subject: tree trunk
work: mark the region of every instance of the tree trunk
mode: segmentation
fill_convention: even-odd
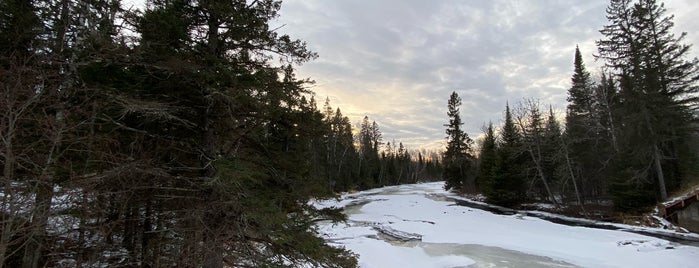
[[[564,141],[562,137],[561,139],[567,166],[571,180],[572,180],[577,200],[584,214],[587,214],[585,210],[583,201],[580,195],[580,193],[577,184],[572,166],[572,164],[569,157],[569,153],[567,149],[567,145]]]
[[[659,190],[661,201],[666,201],[667,199],[667,194],[665,180],[663,170],[661,163],[661,155],[657,145],[653,144],[654,156],[653,154],[654,162],[654,167],[656,171],[657,177],[658,178]]]
[[[550,189],[547,178],[545,176],[543,168],[541,164],[541,157],[539,154],[539,158],[536,157],[532,148],[529,146],[530,147],[529,152],[535,164],[535,166],[540,177],[541,178],[545,188],[550,199],[554,204],[554,205],[558,206],[558,202],[557,200]]]
[[[652,148],[653,152],[652,158],[654,167],[658,181],[659,192],[661,201],[667,200],[667,194],[665,181],[664,174],[661,162],[661,153],[658,147],[657,142],[653,142]],[[657,135],[651,122],[648,110],[644,107],[643,111],[645,120],[648,126],[648,129],[651,135],[657,139]]]
[[[12,182],[14,179],[15,163],[16,159],[14,154],[15,118],[16,118],[10,103],[6,103],[6,107],[8,108],[6,117],[7,119],[7,126],[1,126],[5,128],[5,135],[2,140],[4,144],[4,167],[2,180],[4,192],[2,196],[2,206],[10,208],[9,211],[3,211],[2,216],[2,233],[0,236],[0,268],[3,267],[4,262],[7,257],[8,250],[14,228],[13,223],[14,210],[10,209],[15,205],[13,201],[13,191]]]
[[[536,146],[536,154],[535,156],[534,148],[531,143],[527,144],[528,149],[527,150],[535,164],[536,169],[544,185],[547,194],[553,203],[557,206],[559,205],[557,199],[553,195],[551,191],[541,163],[541,156],[540,141],[537,140],[534,145]],[[524,122],[522,122],[522,118],[518,118],[519,125],[523,135],[526,137],[527,133]]]
[[[610,135],[612,140],[612,144],[614,151],[614,152],[618,153],[619,151],[616,131],[613,117],[611,111],[611,110],[608,105],[606,109],[607,111],[607,115],[610,122]]]
[[[11,132],[7,131],[9,135],[5,139],[5,162],[2,181],[3,183],[4,193],[2,196],[2,207],[7,207],[11,208],[14,204],[12,200],[12,187],[11,181],[14,175],[14,159],[12,143],[12,137]],[[10,208],[10,211],[3,211],[0,218],[2,227],[2,232],[0,235],[0,268],[4,267],[5,259],[10,256],[6,256],[13,233],[14,228],[13,221],[13,212]]]
[[[29,237],[29,242],[26,247],[23,259],[23,267],[30,268],[36,268],[42,266],[40,262],[46,244],[46,230],[48,223],[48,219],[51,212],[51,203],[54,193],[53,191],[56,175],[53,170],[58,154],[59,147],[63,140],[63,132],[65,128],[65,124],[63,112],[61,108],[53,117],[47,120],[55,120],[58,129],[53,129],[51,144],[43,167],[36,183],[34,207],[32,211],[32,225]]]
[[[203,268],[223,268],[223,250],[217,233],[220,223],[213,219],[207,217],[204,221],[204,235],[203,240],[204,254],[204,262],[202,265]],[[206,152],[203,158],[206,162],[204,165],[205,178],[213,180],[216,173],[213,163],[215,155],[215,135],[213,127],[207,120],[206,127]]]
[[[203,240],[204,254],[204,259],[203,268],[223,268],[223,249],[220,243],[217,230],[220,224],[214,219],[205,219],[204,227],[205,227]],[[203,166],[205,170],[205,177],[212,180],[216,174],[216,170],[212,165],[217,155],[216,150],[216,135],[214,131],[215,126],[211,122],[214,113],[213,109],[216,105],[215,100],[210,100],[205,115],[205,130],[206,132],[204,154],[203,158],[206,162]],[[219,32],[221,21],[218,12],[213,6],[208,6],[204,8],[208,13],[208,17],[206,22],[208,27],[207,34],[207,43],[210,56],[216,59],[221,59],[223,55],[223,50],[220,45],[220,39]]]
[[[53,185],[50,181],[51,179],[44,175],[37,184],[36,188],[35,207],[32,216],[32,222],[31,233],[29,236],[29,241],[26,247],[22,263],[22,266],[26,268],[36,268],[45,266],[40,262],[46,247],[46,229],[47,227],[53,193]]]

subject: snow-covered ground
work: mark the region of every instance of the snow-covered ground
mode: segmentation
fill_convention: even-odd
[[[443,182],[388,187],[344,195],[338,200],[317,201],[316,205],[322,207],[344,207],[349,219],[346,223],[335,224],[321,223],[317,230],[333,244],[346,247],[359,255],[360,267],[592,267],[699,267],[699,247],[684,245],[657,238],[626,232],[563,225],[520,214],[512,215],[498,215],[482,210],[457,205],[447,199],[455,195],[442,189]]]

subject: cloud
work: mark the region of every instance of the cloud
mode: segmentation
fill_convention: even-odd
[[[506,101],[516,102],[525,97],[535,97],[564,110],[567,89],[570,85],[574,47],[579,45],[589,70],[595,71],[596,63],[592,55],[597,51],[593,41],[601,38],[598,30],[607,23],[605,17],[606,0],[549,1],[539,0],[422,1],[418,0],[367,1],[349,0],[286,0],[283,5],[278,23],[286,25],[280,31],[308,42],[309,48],[319,53],[320,59],[305,64],[298,69],[299,77],[310,77],[318,82],[314,89],[321,98],[330,97],[332,106],[339,107],[357,125],[365,115],[378,122],[386,140],[398,139],[412,149],[443,147],[447,97],[454,90],[464,99],[461,109],[465,129],[471,137],[478,136],[484,123],[491,121],[499,124]],[[699,4],[691,0],[678,0],[669,5],[669,13],[677,13],[676,28],[696,30],[692,14],[699,12]],[[690,37],[689,42],[696,41],[698,36]]]

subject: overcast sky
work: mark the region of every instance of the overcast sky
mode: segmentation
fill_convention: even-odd
[[[575,45],[579,45],[588,69],[595,73],[600,63],[595,61],[593,55],[596,51],[594,41],[600,39],[599,29],[606,24],[605,10],[609,0],[437,0],[285,0],[277,24],[284,25],[279,31],[308,42],[309,48],[319,54],[319,58],[298,68],[298,77],[312,79],[317,82],[314,89],[321,107],[326,97],[330,98],[333,108],[339,107],[357,126],[366,114],[379,124],[385,141],[402,141],[409,149],[428,148],[443,148],[445,143],[446,103],[451,92],[456,91],[463,100],[461,112],[465,130],[472,138],[480,135],[482,126],[489,121],[499,125],[506,102],[515,103],[526,97],[534,97],[562,112],[566,106],[566,92],[570,85]],[[699,0],[673,0],[666,3],[669,13],[675,14],[675,31],[688,33],[687,43],[699,44],[699,25],[695,22],[699,9]],[[692,50],[692,55],[697,55],[698,46]]]

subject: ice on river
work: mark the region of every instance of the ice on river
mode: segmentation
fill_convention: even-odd
[[[316,205],[322,207],[344,207],[349,218],[348,222],[336,224],[323,223],[318,226],[318,231],[333,244],[346,247],[359,255],[360,267],[593,267],[699,267],[699,247],[683,245],[661,239],[627,232],[561,225],[537,218],[519,215],[500,215],[485,211],[457,205],[443,198],[454,195],[442,189],[443,183],[426,183],[388,187],[344,195],[338,200],[317,201]]]

